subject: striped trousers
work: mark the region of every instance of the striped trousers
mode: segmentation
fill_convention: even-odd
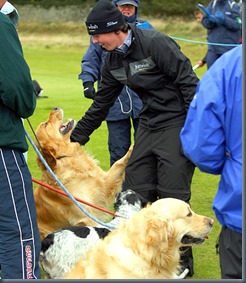
[[[36,216],[36,208],[33,195],[32,178],[25,160],[23,153],[14,150],[2,149],[0,147],[0,253],[1,279],[40,279],[41,277],[38,263],[40,250],[40,239]]]

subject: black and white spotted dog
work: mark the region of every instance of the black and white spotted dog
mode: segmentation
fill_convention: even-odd
[[[115,213],[123,217],[116,217],[107,224],[107,228],[100,225],[94,227],[90,226],[72,226],[58,230],[50,234],[43,239],[42,242],[40,257],[40,266],[44,273],[46,279],[62,279],[65,273],[69,272],[81,256],[85,255],[86,251],[90,249],[100,238],[104,238],[110,231],[118,226],[122,221],[126,221],[128,219],[136,212],[146,206],[148,202],[137,193],[131,190],[128,190],[120,193],[117,193],[114,204]]]

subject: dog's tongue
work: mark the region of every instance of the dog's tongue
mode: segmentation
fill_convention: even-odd
[[[203,238],[207,239],[210,237],[206,236]]]

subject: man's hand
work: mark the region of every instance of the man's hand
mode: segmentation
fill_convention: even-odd
[[[93,82],[85,82],[84,84],[83,82],[84,90],[84,96],[87,98],[94,99],[95,95],[95,91],[94,84]]]
[[[217,22],[217,18],[213,15],[211,13],[208,17],[209,21],[213,23],[216,23]]]
[[[217,24],[220,25],[222,25],[224,23],[225,19],[224,14],[222,12],[218,11],[215,13],[215,15]]]

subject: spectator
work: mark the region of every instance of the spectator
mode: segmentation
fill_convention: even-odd
[[[116,161],[124,156],[130,147],[131,141],[131,130],[133,127],[135,137],[139,121],[139,113],[142,107],[141,99],[127,86],[124,87],[120,95],[116,100],[114,104],[110,109],[106,119],[108,131],[108,147],[110,155],[110,166],[112,166]],[[108,52],[99,45],[93,44],[92,40],[90,40],[90,45],[87,51],[83,57],[81,67],[82,71],[79,75],[79,79],[82,80],[84,88],[84,97],[94,99],[95,93],[94,84],[97,80],[99,87],[100,83],[102,67],[107,53]],[[151,26],[148,22],[144,22],[137,18],[140,2],[140,0],[128,0],[124,1],[114,0],[112,2],[122,13],[126,22],[135,24],[141,27],[147,25],[147,27],[151,28]]]
[[[209,4],[207,8],[200,5],[204,14],[202,21],[202,25],[208,30],[208,42],[213,44],[208,45],[208,50],[206,58],[207,65],[208,69],[222,54],[235,47],[235,44],[239,44],[241,35],[241,28],[242,24],[240,16],[240,9],[239,5],[235,2],[231,0],[212,0]],[[218,43],[216,45],[213,43]]]
[[[31,176],[23,154],[28,148],[22,121],[22,118],[27,118],[33,114],[36,104],[36,100],[29,68],[24,59],[21,44],[19,40],[17,32],[9,17],[0,13],[0,90],[0,179],[1,186],[0,195],[1,202],[0,207],[0,257],[1,279],[41,279],[38,262],[40,249],[40,241],[39,232],[37,224],[36,213]],[[6,2],[6,0],[0,0],[0,10]]]
[[[180,152],[181,144],[179,133],[184,123],[189,105],[194,95],[198,80],[192,69],[190,61],[180,50],[179,46],[169,37],[154,29],[141,29],[132,24],[125,23],[123,16],[119,10],[107,0],[99,0],[87,17],[86,24],[88,32],[91,36],[94,44],[99,44],[109,51],[103,66],[101,83],[91,106],[76,126],[72,133],[71,138],[72,142],[78,142],[82,145],[87,143],[92,132],[99,127],[122,90],[125,84],[139,95],[143,104],[139,117],[139,125],[132,154],[126,168],[126,176],[125,181],[126,189],[131,189],[138,192],[151,203],[160,198],[173,197],[189,202],[191,194],[190,189],[191,182],[194,171],[194,165]],[[193,263],[192,252],[190,248],[182,255],[182,277],[186,274],[193,275]]]
[[[218,190],[213,202],[213,209],[218,220],[222,226],[218,244],[218,249],[220,260],[221,275],[222,279],[242,279],[242,45],[222,55],[204,75],[197,89],[197,93],[190,105],[185,124],[181,132],[181,139],[185,155],[202,171],[211,174],[221,174]]]

